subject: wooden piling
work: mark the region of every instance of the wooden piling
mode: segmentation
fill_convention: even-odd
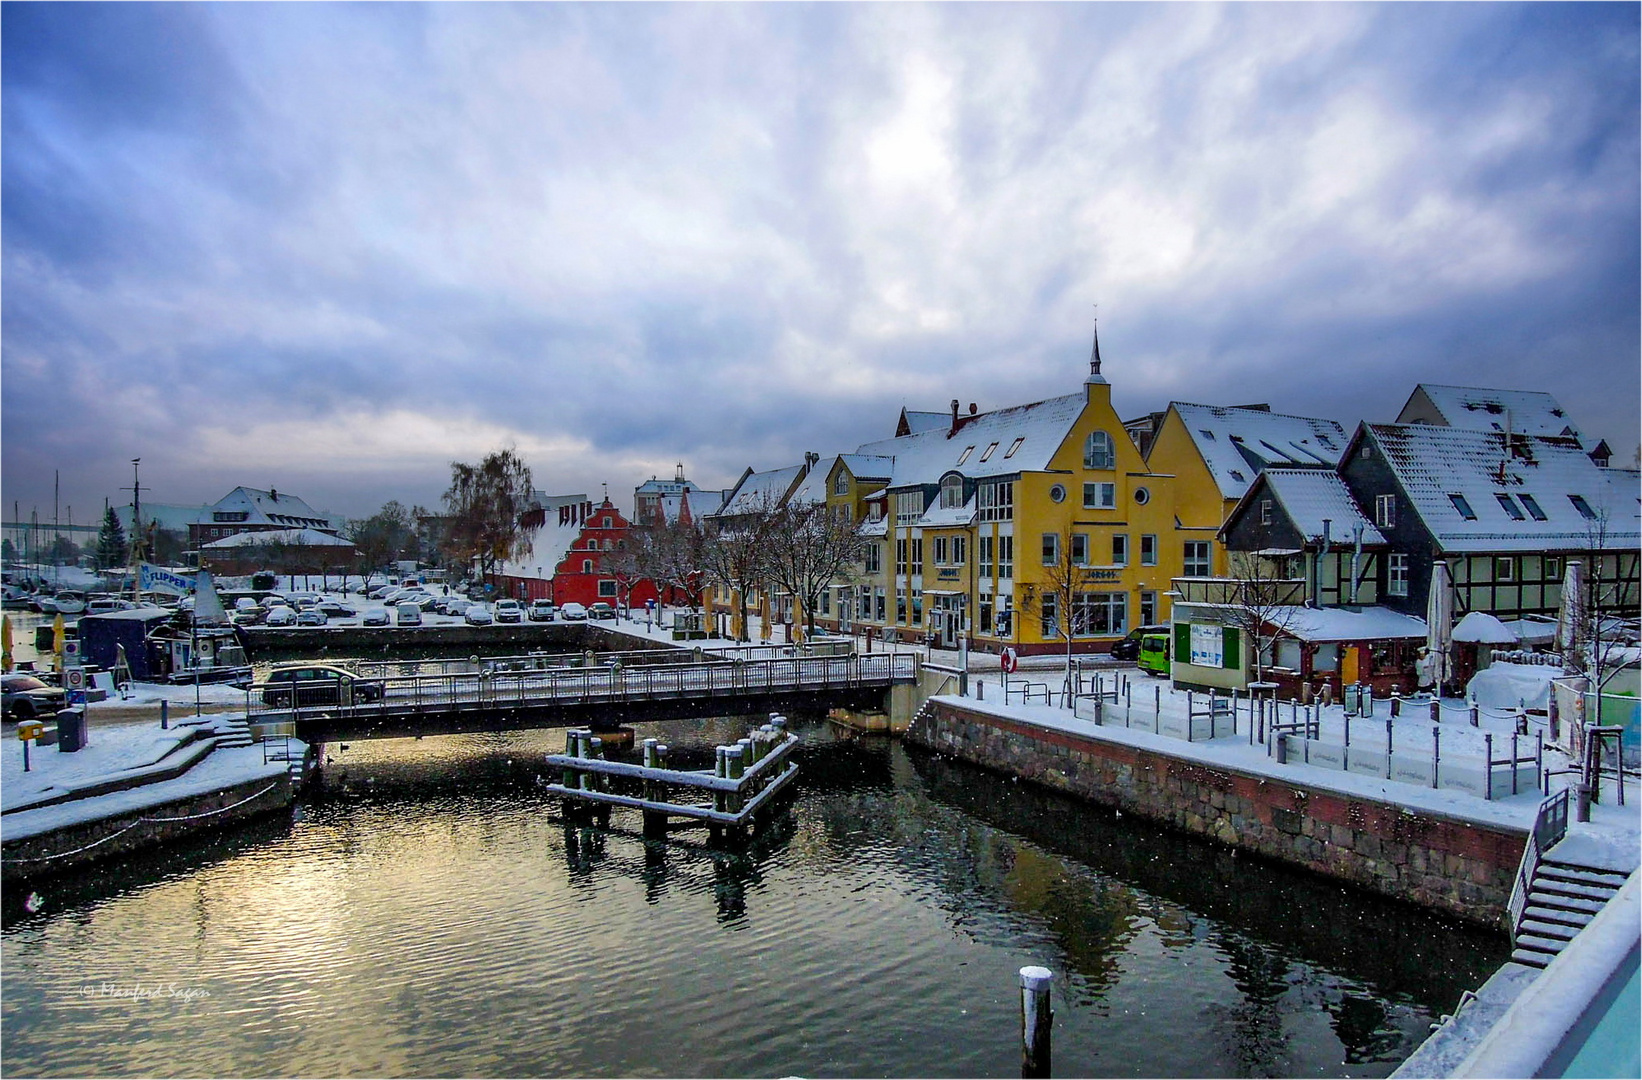
[[[1052,1010],[1050,996],[1053,975],[1049,969],[1037,965],[1020,968],[1022,1057],[1021,1072],[1022,1078],[1048,1078],[1051,1073],[1051,1054]]]

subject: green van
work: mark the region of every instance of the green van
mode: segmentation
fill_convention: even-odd
[[[1168,632],[1147,634],[1141,637],[1137,660],[1137,664],[1140,669],[1156,676],[1167,678],[1170,674],[1170,640]]]

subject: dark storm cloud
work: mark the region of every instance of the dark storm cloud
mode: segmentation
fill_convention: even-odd
[[[164,502],[208,502],[238,483],[275,485],[346,513],[365,513],[389,497],[432,503],[447,482],[447,462],[514,442],[550,490],[620,491],[679,460],[708,485],[886,435],[902,405],[943,411],[952,397],[990,408],[1072,391],[1082,378],[1095,302],[1119,410],[1138,414],[1175,400],[1246,402],[1354,421],[1392,416],[1418,380],[1551,390],[1625,461],[1638,437],[1638,9],[1633,5],[664,5],[38,5],[4,6],[4,475],[6,499],[47,500],[54,467],[87,506],[129,482],[127,458],[142,455]]]

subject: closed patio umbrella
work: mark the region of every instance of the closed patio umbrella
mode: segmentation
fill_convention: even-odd
[[[1453,672],[1451,656],[1454,595],[1452,580],[1446,562],[1438,558],[1433,563],[1433,571],[1430,585],[1426,620],[1428,629],[1427,650],[1436,692],[1440,696],[1446,683],[1451,680]]]
[[[1575,673],[1583,670],[1583,626],[1584,620],[1582,586],[1582,563],[1577,560],[1570,560],[1566,567],[1559,610],[1555,644],[1563,659],[1563,670],[1568,673]]]

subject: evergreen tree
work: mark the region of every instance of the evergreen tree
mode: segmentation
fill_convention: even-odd
[[[97,544],[97,556],[101,567],[106,568],[125,566],[128,554],[127,543],[123,527],[114,509],[110,507],[105,512],[105,516],[99,532]]]

